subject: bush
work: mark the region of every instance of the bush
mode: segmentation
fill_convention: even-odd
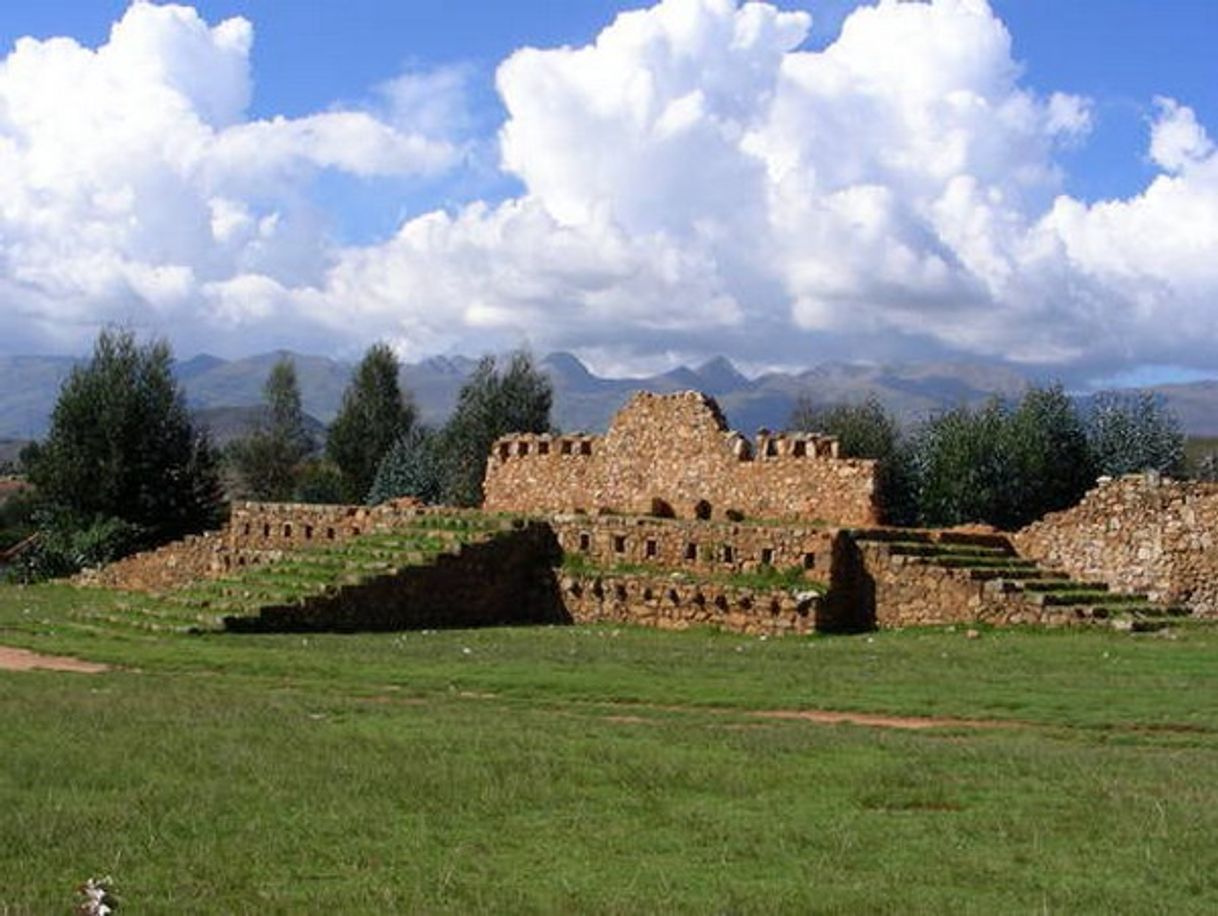
[[[304,462],[297,470],[295,500],[302,503],[327,504],[340,504],[344,502],[343,478],[337,467],[325,460],[316,459]]]
[[[7,550],[24,540],[36,531],[36,516],[38,501],[33,491],[25,491],[16,494],[0,502],[0,552]]]
[[[440,437],[429,428],[417,426],[399,439],[382,461],[367,499],[368,505],[375,505],[402,497],[413,497],[427,504],[435,504],[441,500],[443,488],[443,464]]]
[[[7,575],[15,581],[29,583],[71,575],[84,568],[104,565],[137,550],[146,541],[147,533],[138,526],[119,518],[98,516],[87,520],[61,509],[47,509],[42,512],[37,520],[39,537],[34,546],[19,557],[15,566]]]

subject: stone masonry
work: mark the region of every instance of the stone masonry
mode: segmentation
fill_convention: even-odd
[[[875,461],[839,458],[837,440],[822,435],[760,432],[754,441],[729,429],[715,400],[696,391],[664,396],[640,392],[616,415],[606,436],[513,435],[497,440],[488,461],[484,490],[486,510],[540,514],[575,511],[699,519],[775,519],[830,522],[847,525],[869,525],[879,521]]]
[[[1218,484],[1177,481],[1151,474],[1105,479],[1076,506],[1048,516],[1017,533],[1013,539],[1021,554],[1060,568],[1077,577],[1098,579],[1116,588],[1144,592],[1157,601],[1188,606],[1197,617],[1218,617]]]
[[[233,505],[228,523],[220,530],[196,535],[129,557],[98,570],[88,570],[76,579],[83,584],[139,591],[161,592],[179,588],[200,580],[219,578],[239,567],[277,561],[286,551],[318,544],[339,542],[367,533],[392,530],[401,519],[436,510],[423,509],[414,500],[405,499],[370,508],[360,506],[241,502]]]

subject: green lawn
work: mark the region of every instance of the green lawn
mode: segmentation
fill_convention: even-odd
[[[916,631],[855,637],[759,639],[698,631],[678,634],[604,627],[330,636],[186,635],[137,625],[166,611],[150,599],[49,586],[0,589],[0,643],[122,665],[103,675],[0,673],[0,914],[68,912],[85,877],[110,874],[130,912],[626,912],[1214,912],[1218,895],[1218,630],[1195,625],[1147,637],[1107,632]],[[762,718],[756,711],[818,709],[1001,720],[1002,728],[949,727],[915,732]]]

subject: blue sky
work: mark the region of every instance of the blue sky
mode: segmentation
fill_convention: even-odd
[[[146,231],[99,252],[89,237],[56,274],[53,252],[26,266],[27,242],[0,261],[9,348],[78,349],[91,327],[117,317],[171,336],[183,348],[229,351],[274,344],[350,350],[371,337],[388,337],[407,355],[519,343],[572,348],[604,368],[653,367],[722,350],[748,365],[787,364],[819,358],[979,358],[1095,375],[1197,374],[1217,370],[1196,341],[1209,327],[1198,323],[1187,340],[1144,329],[1198,320],[1212,280],[1196,255],[1167,279],[1129,258],[1172,202],[1140,203],[1116,225],[1101,201],[1137,202],[1156,180],[1171,175],[1196,185],[1179,199],[1210,200],[1209,139],[1218,125],[1218,3],[1210,0],[995,0],[944,0],[937,28],[984,49],[983,67],[920,31],[928,55],[947,54],[968,91],[996,110],[1023,92],[1040,108],[995,145],[1020,148],[1008,164],[977,134],[960,175],[1000,212],[957,214],[971,226],[1018,224],[1020,237],[999,233],[982,245],[941,220],[945,207],[963,206],[963,185],[940,173],[910,179],[883,154],[886,145],[926,148],[908,125],[890,125],[855,142],[877,144],[866,164],[824,186],[832,144],[795,150],[790,129],[813,131],[877,101],[816,84],[800,124],[774,125],[776,117],[702,112],[720,133],[775,128],[763,140],[771,173],[793,155],[826,197],[812,208],[853,208],[844,226],[872,225],[880,205],[884,229],[844,247],[893,264],[891,276],[874,277],[862,254],[850,274],[801,249],[776,269],[767,253],[744,253],[730,216],[740,205],[632,199],[632,189],[679,154],[619,133],[642,114],[601,113],[599,99],[559,50],[527,60],[496,89],[496,72],[516,50],[586,47],[623,12],[647,4],[584,0],[409,0],[195,0],[198,24],[158,20],[137,52],[163,62],[187,31],[242,16],[252,29],[248,101],[236,125],[289,122],[267,146],[296,144],[317,114],[357,112],[370,116],[353,148],[377,135],[417,146],[414,155],[336,163],[326,151],[289,151],[261,178],[231,174],[195,189],[197,207],[267,238],[226,264],[230,252],[147,244]],[[126,0],[42,0],[0,5],[0,53],[9,54],[18,38],[69,37],[86,50],[105,46],[115,22],[134,20]],[[774,5],[813,16],[788,54],[832,49],[857,0],[802,0]],[[384,86],[403,77],[426,85],[446,72],[442,125],[411,125],[420,98],[398,121],[387,112]],[[128,200],[132,225],[202,217],[145,211],[140,180],[73,189],[70,200]],[[678,61],[656,63],[654,46],[633,45],[624,59],[650,80],[688,55],[730,52],[670,36],[662,47]],[[790,215],[776,200],[808,185],[784,180],[756,192],[770,195],[769,229],[795,222],[809,235],[830,231],[815,214]],[[530,251],[503,254],[526,215],[540,251],[570,251],[568,262],[538,264]],[[1012,85],[994,85],[1003,53],[986,18],[1005,24],[1020,73]],[[439,241],[414,242],[435,213],[456,219],[471,205],[484,208]],[[585,136],[638,162],[563,153],[552,144]],[[66,290],[57,278],[111,260],[116,272]],[[359,298],[350,330],[331,317],[337,288]],[[719,0],[668,0],[702,9],[703,25],[735,15]],[[994,264],[994,245],[1003,259],[1038,277],[1016,289]],[[1106,297],[1124,289],[1131,270],[1142,286],[1107,317]],[[219,39],[195,76],[232,63]],[[14,134],[44,144],[37,162],[56,159],[35,127],[16,125]],[[1021,336],[1021,329],[1061,320],[1063,333]],[[1049,229],[1063,262],[1047,265],[1041,246]],[[498,147],[504,124],[518,132],[514,155]],[[451,333],[423,324],[440,313],[463,328]],[[1152,134],[1186,152],[1150,155]],[[1207,240],[1187,233],[1160,261]],[[9,230],[15,238],[54,221],[45,216]],[[473,284],[469,270],[496,271],[504,262],[503,277]],[[621,249],[644,237],[664,257]],[[719,99],[730,106],[756,88],[741,84]],[[724,160],[706,174],[739,175],[740,162]],[[281,342],[270,331],[270,318],[291,326]],[[918,98],[931,120],[945,101]],[[402,306],[384,288],[389,277],[404,290]],[[870,19],[877,41],[901,38]],[[1086,322],[1120,326],[1093,335]],[[983,122],[955,123],[963,137]],[[605,104],[625,104],[609,85]],[[867,59],[849,63],[866,80]],[[759,43],[755,64],[771,65]],[[391,244],[411,224],[411,241]]]

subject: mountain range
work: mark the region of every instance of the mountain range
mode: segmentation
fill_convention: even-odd
[[[963,404],[976,405],[995,395],[1014,398],[1030,383],[1027,377],[1002,366],[962,363],[925,363],[890,365],[825,363],[797,373],[771,372],[752,379],[745,376],[726,358],[720,357],[696,367],[681,367],[645,378],[606,378],[595,375],[576,357],[567,353],[552,353],[538,362],[551,379],[555,389],[554,422],[563,431],[601,431],[633,391],[671,392],[695,388],[716,396],[733,428],[750,433],[761,427],[783,428],[801,395],[821,404],[855,402],[873,394],[902,421],[911,422],[938,411]],[[335,417],[353,365],[321,356],[278,351],[230,361],[206,354],[175,363],[175,372],[186,393],[188,403],[221,443],[251,429],[258,421],[263,386],[272,364],[285,355],[294,359],[305,411],[316,420],[315,432]],[[44,435],[60,384],[77,361],[65,357],[0,357],[0,440],[30,440]],[[401,383],[411,394],[425,423],[441,423],[454,407],[460,388],[478,361],[461,356],[431,358],[401,367]],[[1177,413],[1189,435],[1218,435],[1218,384],[1218,380],[1151,387]]]

